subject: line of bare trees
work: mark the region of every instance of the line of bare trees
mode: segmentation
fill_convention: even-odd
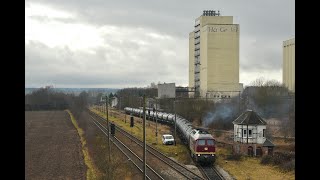
[[[287,88],[277,81],[273,80],[269,81],[260,78],[252,82],[249,86],[245,88],[240,97],[233,97],[229,99],[220,99],[220,102],[214,102],[213,99],[199,98],[172,98],[158,99],[157,102],[165,112],[174,113],[174,103],[176,113],[194,123],[195,125],[211,127],[218,129],[233,129],[232,121],[247,109],[251,109],[255,111],[264,118],[276,117],[282,119],[281,126],[281,130],[288,136],[294,136],[295,126],[295,121],[294,96],[289,93]],[[88,104],[94,104],[101,103],[102,92],[95,97],[89,97],[88,93],[84,91],[77,96],[70,94],[65,94],[60,92],[56,92],[52,89],[48,88],[42,88],[34,92],[25,96],[25,110],[48,110],[53,109],[62,110],[67,108],[80,111]],[[151,98],[156,99],[157,95],[157,89],[153,87],[151,88],[127,88],[121,89],[114,94],[109,94],[109,102],[114,95],[118,98],[117,108],[132,107],[136,108],[142,106],[142,95],[145,94],[147,98]]]
[[[76,107],[82,109],[87,105],[88,101],[88,93],[84,91],[82,92],[77,96],[73,94],[67,94],[60,92],[58,92],[54,91],[54,89],[46,87],[47,88],[41,88],[35,91],[30,94],[25,95],[25,110],[28,111],[49,110],[64,110],[72,107]]]
[[[219,129],[232,129],[233,127],[232,121],[248,108],[255,111],[263,118],[278,118],[282,120],[282,130],[287,132],[287,134],[294,134],[295,126],[294,95],[288,91],[288,89],[279,82],[275,80],[265,80],[262,78],[258,78],[244,89],[240,97],[236,96],[229,99],[222,99],[218,102],[214,102],[213,99],[199,98],[172,98],[158,99],[157,102],[164,111],[167,112],[174,113],[174,101],[175,103],[175,109],[177,114],[193,122],[197,125],[212,127]],[[157,88],[126,88],[118,91],[116,95],[119,99],[118,108],[122,109],[125,107],[132,107],[136,108],[142,106],[142,95],[146,94],[148,98],[157,98]]]

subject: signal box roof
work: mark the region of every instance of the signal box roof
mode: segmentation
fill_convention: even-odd
[[[246,125],[266,125],[267,123],[255,112],[251,110],[246,110],[248,111],[243,112],[238,118],[233,121],[233,124]]]

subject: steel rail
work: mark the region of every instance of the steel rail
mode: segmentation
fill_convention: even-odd
[[[149,145],[147,145],[148,149],[147,150],[149,153],[153,155],[160,160],[182,175],[188,179],[205,179],[185,167],[179,163],[173,160],[161,152]],[[116,125],[115,124],[116,129],[121,133],[127,137],[132,140],[137,144],[142,147],[141,142],[142,144],[142,141],[135,137]],[[97,114],[93,113],[91,114],[93,114],[100,118],[100,119],[105,120],[104,118]],[[163,158],[159,157],[161,156],[165,157]],[[155,154],[158,153],[159,155]],[[151,152],[154,151],[156,152]]]
[[[121,149],[114,140],[115,140],[119,143],[127,150],[137,158],[142,163],[143,160],[128,147],[117,138],[115,137],[109,139],[113,142],[111,143],[115,144],[119,149]],[[154,174],[160,179],[164,180],[165,179],[160,176],[162,175],[160,175],[152,168],[147,164],[146,166],[148,167],[150,173],[151,171]],[[94,121],[93,121],[106,136],[109,136],[98,126],[100,125],[104,130],[105,128],[105,131],[108,131],[108,129],[106,128],[100,123],[91,116],[90,117],[96,121],[99,125],[97,125]],[[146,175],[148,179],[152,179],[151,178],[147,176],[149,175]],[[139,169],[142,173],[143,170],[139,168]],[[130,159],[132,159],[131,157]]]

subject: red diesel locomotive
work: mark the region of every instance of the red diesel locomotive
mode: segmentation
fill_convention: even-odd
[[[189,137],[189,150],[190,148],[192,158],[194,158],[196,162],[205,163],[214,163],[215,161],[215,140],[210,133],[209,134],[206,130],[197,128],[192,130]]]

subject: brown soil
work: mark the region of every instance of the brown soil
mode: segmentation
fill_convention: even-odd
[[[25,179],[79,179],[86,179],[86,167],[84,163],[79,136],[71,121],[68,113],[64,111],[26,111],[25,114]]]

